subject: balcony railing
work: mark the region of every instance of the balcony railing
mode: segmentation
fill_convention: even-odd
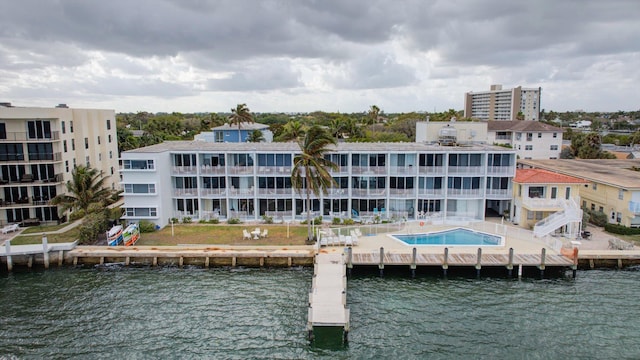
[[[291,169],[290,167],[278,166],[259,166],[257,169],[257,174],[262,175],[290,175],[291,173]]]
[[[443,166],[419,166],[419,174],[432,174],[441,175],[445,173],[445,167]]]
[[[198,195],[198,189],[196,188],[177,188],[173,190],[173,192],[174,196],[185,197],[197,197]]]
[[[289,198],[292,194],[292,188],[258,188],[257,191],[257,195],[260,196],[289,196]]]
[[[486,195],[488,196],[501,197],[511,197],[512,191],[513,190],[509,188],[507,189],[486,189]]]
[[[450,175],[451,174],[482,174],[485,168],[482,166],[449,166],[448,170]]]
[[[352,169],[352,174],[377,175],[375,174],[381,175],[385,175],[387,172],[387,168],[384,166],[380,167],[372,166],[369,167],[365,166],[353,166]]]
[[[488,166],[487,169],[487,174],[492,175],[510,175],[514,173],[515,171],[515,167],[513,166]]]
[[[329,172],[333,175],[344,175],[348,174],[349,168],[350,167],[344,166],[339,166],[336,170],[332,170]]]
[[[483,189],[460,189],[450,188],[446,190],[449,197],[477,197],[482,195],[483,193]]]
[[[42,137],[35,137],[29,136],[28,132],[6,132],[6,137],[0,138],[0,142],[10,142],[37,141],[46,142],[55,141],[59,140],[60,136],[60,131],[53,131]]]
[[[395,197],[415,197],[416,193],[416,189],[393,189],[393,188],[389,190],[390,194],[390,196]]]
[[[445,192],[445,190],[441,188],[440,189],[420,188],[418,190],[418,195],[421,196],[444,196]]]
[[[331,188],[327,189],[327,196],[332,197],[347,197],[349,193],[349,189],[343,188]]]
[[[567,204],[567,200],[561,199],[536,198],[523,197],[522,202],[523,206],[529,209],[534,210],[551,210],[558,211],[564,208]]]
[[[416,175],[417,167],[415,167],[411,165],[407,166],[391,166],[389,170],[389,173],[393,175]]]
[[[229,195],[242,195],[253,196],[254,194],[254,189],[253,187],[247,188],[235,188],[233,187],[229,189],[228,190]]]
[[[374,196],[378,197],[382,196],[386,196],[386,190],[384,189],[355,189],[355,188],[351,190],[352,194],[352,197],[367,197]]]
[[[224,188],[204,188],[200,190],[201,197],[202,196],[225,196],[227,192],[226,190],[228,189]]]
[[[228,174],[233,175],[249,175],[253,174],[254,168],[253,166],[229,166],[228,169]]]
[[[212,174],[219,175],[224,175],[225,173],[225,168],[224,166],[220,166],[202,165],[200,170],[201,174],[214,175]]]
[[[197,167],[195,166],[174,166],[172,170],[174,175],[196,175],[197,173]]]

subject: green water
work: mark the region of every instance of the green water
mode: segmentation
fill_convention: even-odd
[[[350,279],[348,285],[348,305],[351,311],[351,329],[348,346],[330,349],[312,347],[306,339],[307,302],[312,269],[146,269],[106,267],[97,269],[61,269],[0,275],[0,358],[38,358],[245,359],[263,358],[294,359],[330,358],[335,359],[450,359],[601,359],[640,358],[640,307],[635,299],[640,290],[640,271],[579,271],[577,279],[526,280],[419,277],[414,279],[398,276],[363,275]]]

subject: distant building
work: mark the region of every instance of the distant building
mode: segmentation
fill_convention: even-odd
[[[222,143],[231,143],[246,142],[251,133],[255,130],[260,130],[262,133],[265,140],[264,142],[273,142],[273,134],[269,129],[268,125],[257,123],[251,123],[245,122],[239,127],[235,125],[224,124],[224,125],[213,128],[211,132],[202,132],[194,137],[194,140],[199,141]]]
[[[495,120],[499,121],[512,120],[517,120],[518,113],[521,112],[525,118],[520,120],[529,120],[538,121],[540,118],[540,102],[541,88],[526,88],[518,87],[510,89],[502,89],[502,85],[491,85],[490,91],[472,92],[465,93],[464,117],[485,120]]]
[[[562,148],[562,140],[563,129],[540,122],[536,121],[488,121],[488,143],[511,145],[520,159],[559,159]]]
[[[15,107],[8,103],[0,103],[0,224],[21,222],[27,219],[37,219],[42,223],[59,221],[59,209],[48,204],[50,199],[66,191],[65,183],[70,180],[73,169],[78,165],[89,166],[100,171],[105,179],[104,185],[112,189],[119,188],[118,154],[115,111],[99,109],[73,109],[61,104],[53,108]]]

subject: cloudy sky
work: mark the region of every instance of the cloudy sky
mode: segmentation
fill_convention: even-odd
[[[114,109],[118,112],[140,111],[223,112],[245,102],[253,112],[364,111],[374,104],[386,112],[437,111],[463,108],[464,92],[487,90],[491,84],[542,88],[542,109],[561,111],[581,109],[588,111],[640,110],[640,0],[539,0],[531,1],[493,0],[475,1],[441,0],[279,0],[269,1],[247,0],[212,1],[206,0],[2,0],[0,15],[0,101],[20,106],[51,106],[63,102],[72,107],[94,107]]]

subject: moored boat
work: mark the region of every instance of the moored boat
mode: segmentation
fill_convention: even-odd
[[[120,225],[114,225],[107,233],[107,242],[109,246],[113,246],[122,245],[124,241],[123,234],[123,227]]]
[[[140,237],[140,232],[139,228],[137,224],[130,224],[123,232],[123,242],[125,246],[133,246],[137,242]]]

